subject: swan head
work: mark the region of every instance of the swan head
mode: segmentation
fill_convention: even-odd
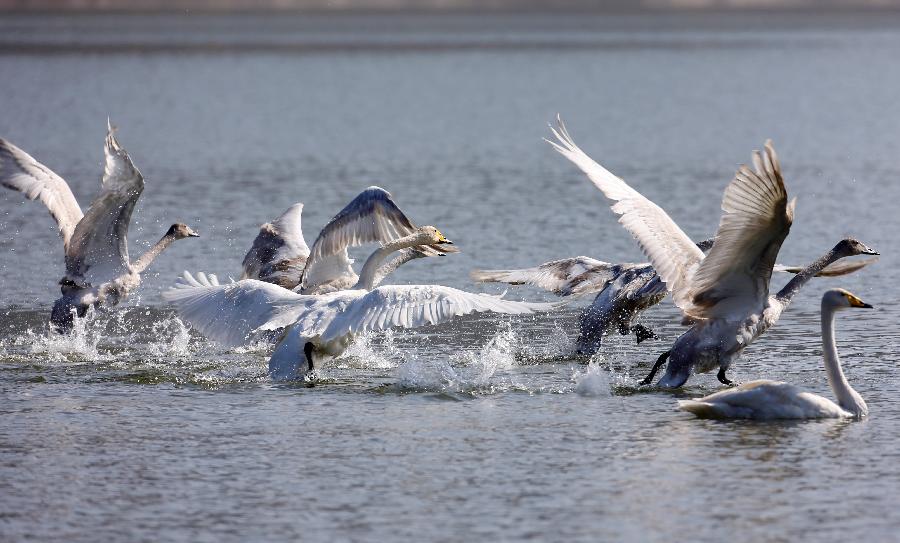
[[[854,256],[863,254],[872,255],[879,255],[879,253],[854,238],[846,238],[838,243],[834,250],[844,256]]]
[[[189,237],[199,237],[199,234],[194,231],[189,227],[182,223],[177,223],[172,225],[166,234],[168,236],[173,237],[177,240],[182,239]]]
[[[453,245],[453,242],[448,239],[434,226],[423,226],[416,229],[415,240],[417,245],[429,245],[440,244]]]
[[[838,288],[826,291],[823,296],[822,303],[823,307],[829,307],[838,310],[853,308],[873,308],[873,306],[863,301],[859,298],[848,291],[843,289]]]

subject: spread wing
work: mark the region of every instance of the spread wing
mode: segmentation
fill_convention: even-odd
[[[385,243],[413,233],[415,226],[396,205],[387,191],[373,186],[362,192],[334,217],[322,230],[313,244],[301,278],[301,287],[304,292],[314,291],[318,286],[337,281],[355,281],[356,275],[352,269],[352,262],[347,253],[347,248],[375,242]]]
[[[119,144],[114,135],[112,126],[108,124],[108,131],[105,143],[105,164],[101,191],[75,229],[66,252],[66,262],[67,276],[75,280],[82,280],[94,285],[113,280],[129,270],[129,262],[127,246],[127,233],[134,207],[144,188],[143,176],[132,162],[128,154]]]
[[[815,276],[818,277],[833,277],[847,275],[855,272],[865,267],[878,261],[878,257],[873,258],[834,262],[826,267]],[[801,266],[795,266],[776,264],[773,269],[774,272],[778,272],[798,274],[805,268]]]
[[[740,168],[724,193],[722,204],[723,213],[714,245],[695,273],[687,293],[690,304],[683,308],[687,315],[699,318],[722,317],[734,312],[743,313],[752,308],[763,308],[767,302],[770,279],[778,252],[792,225],[794,202],[789,203],[778,159],[771,142],[767,140],[764,153],[753,152],[754,170],[744,165]]]
[[[310,251],[303,237],[301,223],[303,203],[296,203],[274,221],[262,225],[258,235],[243,261],[243,271],[241,279],[256,279],[291,289],[298,285]]]
[[[479,282],[497,282],[515,285],[529,284],[562,296],[580,296],[601,291],[624,272],[637,266],[645,267],[645,264],[613,264],[582,256],[557,260],[531,268],[507,270],[474,270],[469,274],[473,280]]]
[[[79,205],[67,183],[54,172],[8,141],[0,138],[0,185],[21,192],[30,200],[38,199],[45,205],[56,222],[66,250],[76,226],[83,216]]]
[[[606,197],[614,202],[611,209],[620,216],[619,222],[634,236],[673,296],[676,305],[684,310],[691,305],[688,295],[693,274],[704,256],[701,250],[661,208],[646,198],[588,156],[575,144],[562,121],[558,119],[557,129],[550,127],[558,142],[547,141],[560,153],[580,168]]]
[[[534,303],[505,300],[495,296],[467,292],[449,287],[432,285],[393,285],[379,287],[350,302],[340,313],[336,314],[321,337],[326,342],[353,333],[382,330],[391,327],[412,328],[448,322],[456,316],[488,311],[507,314],[527,314],[559,307],[559,303]]]
[[[251,279],[247,279],[223,285],[219,284],[216,276],[199,273],[195,277],[185,271],[183,277],[170,289],[163,293],[163,298],[174,305],[180,317],[207,337],[228,347],[233,347],[245,344],[256,329],[273,329],[292,324],[300,313],[307,308],[314,297],[301,295],[274,284]]]

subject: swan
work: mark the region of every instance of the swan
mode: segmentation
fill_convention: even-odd
[[[704,418],[779,419],[795,419],[861,417],[868,415],[868,408],[864,400],[849,384],[843,372],[837,350],[834,332],[835,313],[850,308],[873,308],[844,289],[831,289],[823,295],[821,305],[821,322],[824,363],[829,384],[838,402],[836,403],[826,398],[803,390],[784,382],[768,380],[756,380],[700,398],[679,401],[679,408]]]
[[[494,282],[516,285],[526,284],[538,287],[563,297],[578,297],[596,293],[593,302],[579,314],[579,335],[576,341],[576,350],[579,354],[592,355],[597,352],[604,337],[614,331],[622,335],[635,334],[638,345],[645,340],[658,338],[652,330],[643,325],[634,322],[640,313],[662,301],[668,293],[666,287],[650,263],[610,263],[583,256],[549,261],[533,268],[501,270],[473,270],[469,275],[476,282]],[[852,273],[879,260],[875,258],[833,263],[815,275],[833,277]],[[798,266],[787,266],[776,264],[773,271],[797,274],[803,269]],[[712,248],[713,239],[697,242],[698,247],[705,252]]]
[[[243,260],[241,279],[255,279],[275,284],[291,290],[300,284],[300,278],[309,255],[310,250],[303,237],[301,223],[301,216],[304,205],[301,201],[292,205],[274,221],[261,225],[257,236]]]
[[[253,280],[244,280],[226,285],[219,285],[217,279],[199,274],[196,279],[186,271],[181,281],[162,296],[174,304],[179,316],[208,337],[227,346],[241,345],[253,332],[285,328],[269,360],[269,376],[277,381],[307,377],[326,360],[341,355],[355,334],[395,327],[412,328],[451,321],[455,316],[487,311],[510,314],[527,314],[553,308],[559,304],[516,302],[485,294],[478,294],[438,285],[405,285],[375,286],[387,260],[394,253],[411,248],[451,243],[434,226],[416,227],[412,234],[387,243],[373,252],[364,265],[356,283],[348,289],[313,295],[305,295],[271,284]]]
[[[41,201],[56,221],[64,245],[66,272],[60,283],[62,296],[55,302],[51,314],[51,324],[63,333],[72,329],[75,315],[82,318],[90,306],[115,305],[140,285],[140,275],[174,241],[199,235],[188,226],[180,223],[173,224],[162,238],[134,262],[130,262],[127,247],[127,233],[133,209],[144,188],[144,178],[114,136],[114,129],[108,120],[104,150],[105,162],[101,191],[84,214],[65,180],[6,139],[0,139],[0,185],[24,193],[28,199]]]
[[[666,372],[656,385],[675,389],[684,384],[692,373],[704,373],[718,367],[717,379],[725,385],[733,384],[726,374],[727,369],[749,344],[775,324],[802,286],[831,263],[848,256],[878,253],[855,239],[844,239],[822,257],[803,269],[777,294],[769,296],[769,283],[778,252],[790,229],[796,200],[788,201],[779,162],[771,141],[765,142],[765,153],[753,152],[754,170],[742,165],[726,189],[722,201],[722,215],[714,243],[708,254],[704,254],[663,210],[585,154],[573,141],[562,121],[558,119],[557,127],[551,130],[557,141],[547,140],[556,150],[580,168],[613,204],[611,209],[620,216],[619,221],[636,239],[684,316],[684,323],[692,326],[677,339],[672,348],[661,355],[642,384],[649,384],[660,367],[668,360]]]

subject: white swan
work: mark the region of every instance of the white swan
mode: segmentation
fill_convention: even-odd
[[[701,398],[679,401],[679,408],[705,418],[780,419],[793,419],[863,417],[868,414],[868,408],[864,400],[849,384],[843,372],[837,350],[834,332],[835,313],[848,308],[873,308],[852,294],[842,289],[831,289],[823,295],[821,306],[821,322],[824,363],[829,384],[838,403],[783,382],[768,380],[757,380]]]
[[[480,282],[495,282],[515,285],[528,284],[554,293],[562,297],[578,297],[596,293],[593,303],[581,312],[579,319],[579,335],[576,341],[576,350],[579,354],[592,355],[597,352],[605,336],[613,332],[623,335],[634,333],[638,342],[657,337],[652,330],[641,324],[633,323],[640,313],[662,301],[668,293],[666,287],[650,263],[608,263],[584,256],[546,262],[534,268],[502,270],[474,270],[469,274],[473,280]],[[853,273],[879,259],[876,257],[848,262],[834,262],[815,275],[831,277]],[[803,271],[801,267],[776,264],[774,271],[796,273]],[[710,239],[697,243],[701,250],[708,251],[714,240]]]
[[[417,227],[412,234],[385,244],[368,258],[355,285],[350,289],[315,295],[305,295],[252,279],[221,286],[214,277],[184,275],[183,281],[165,293],[164,298],[175,305],[180,316],[205,335],[227,346],[241,345],[254,332],[288,327],[281,337],[269,361],[269,374],[273,379],[280,380],[304,377],[324,361],[343,352],[355,334],[395,327],[412,328],[451,321],[454,316],[486,311],[511,314],[525,314],[553,308],[559,304],[515,302],[488,295],[471,293],[449,287],[434,285],[375,286],[385,261],[392,253],[410,248],[450,243],[435,227]]]
[[[255,279],[279,285],[285,288],[292,289],[299,285],[301,276],[310,252],[302,233],[301,218],[303,203],[298,202],[290,207],[274,221],[261,225],[260,230],[251,247],[245,256],[242,265],[243,271],[240,279]]]
[[[199,235],[184,224],[174,224],[158,242],[134,262],[130,262],[127,247],[127,233],[133,209],[144,188],[144,178],[114,136],[114,129],[109,123],[105,143],[105,163],[101,192],[93,201],[86,214],[82,212],[67,183],[51,170],[8,141],[0,139],[0,185],[24,193],[30,200],[38,199],[46,206],[57,223],[65,251],[66,274],[60,281],[62,296],[55,302],[51,316],[51,323],[62,331],[71,330],[75,313],[82,317],[90,306],[115,305],[140,284],[140,276],[160,253],[176,240]]]
[[[766,142],[764,154],[753,153],[754,170],[742,165],[725,191],[722,203],[723,212],[713,247],[706,256],[663,210],[593,160],[577,147],[559,119],[558,128],[552,130],[559,143],[549,142],[559,152],[579,167],[614,204],[611,209],[620,216],[619,222],[636,238],[691,328],[679,337],[671,349],[660,356],[644,383],[649,383],[668,357],[669,363],[658,385],[671,388],[683,385],[693,372],[701,373],[719,367],[717,378],[724,384],[732,384],[725,372],[746,347],[776,322],[793,297],[808,280],[833,262],[847,256],[878,253],[856,240],[844,239],[821,258],[803,270],[774,296],[769,296],[769,283],[778,252],[789,231],[793,219],[794,201],[789,203],[777,156],[770,142]]]
[[[353,260],[348,257],[348,248],[370,243],[388,243],[416,232],[416,226],[395,204],[389,192],[377,186],[371,186],[362,192],[329,221],[317,237],[310,250],[301,276],[300,284],[294,289],[303,294],[321,294],[350,288],[360,280],[352,268]],[[386,264],[393,270],[402,263],[419,257],[436,256],[458,252],[456,248],[447,245],[434,244],[419,246],[396,257],[399,262]],[[376,271],[375,277],[384,278],[390,271],[386,268],[380,272]]]

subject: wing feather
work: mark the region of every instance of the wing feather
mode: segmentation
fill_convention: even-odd
[[[347,278],[355,277],[347,251],[348,248],[368,243],[385,243],[413,233],[415,226],[396,205],[388,192],[381,188],[373,186],[359,194],[324,227],[313,244],[301,278],[302,290],[308,291],[341,277]]]
[[[646,266],[646,264],[613,264],[582,256],[551,261],[532,268],[505,270],[474,270],[469,274],[473,280],[479,282],[496,282],[514,285],[528,284],[562,296],[579,296],[599,292],[623,273],[633,268]]]
[[[163,298],[174,305],[180,317],[207,337],[228,347],[235,347],[246,343],[256,329],[274,329],[292,324],[303,310],[307,309],[315,297],[301,295],[271,283],[248,279],[221,285],[214,276],[198,273],[196,277],[185,271],[182,277],[173,287],[163,293]]]
[[[779,163],[771,141],[766,141],[764,153],[753,152],[754,171],[746,166],[741,167],[725,191],[722,203],[722,215],[715,243],[695,273],[689,292],[690,305],[684,310],[688,315],[699,318],[722,317],[734,312],[745,313],[749,309],[764,308],[768,297],[769,283],[778,252],[790,229],[793,218],[793,202],[789,203]]]
[[[133,210],[144,188],[143,177],[127,153],[116,140],[113,127],[109,125],[104,148],[105,164],[101,193],[94,199],[85,215],[76,227],[66,251],[66,261],[67,277],[77,281],[84,281],[96,285],[113,280],[129,270],[130,266],[127,247],[127,234]]]
[[[301,217],[303,204],[299,202],[293,205],[274,221],[262,225],[258,234],[242,263],[243,271],[241,279],[255,279],[276,284],[285,288],[292,289],[300,283],[300,278],[310,252],[302,233]]]
[[[69,186],[61,177],[16,146],[4,139],[0,139],[0,185],[20,192],[31,200],[40,200],[46,207],[56,222],[66,250],[67,250],[73,233],[83,214]]]
[[[411,328],[448,322],[456,316],[487,311],[508,314],[528,314],[552,309],[561,305],[552,303],[534,303],[505,300],[495,296],[467,292],[449,287],[432,285],[380,286],[354,300],[342,311],[336,315],[320,338],[326,342],[351,334],[381,330],[391,326]]]
[[[557,151],[581,169],[604,195],[614,202],[611,209],[620,216],[619,221],[635,238],[670,291],[677,306],[683,309],[690,306],[688,294],[692,277],[704,255],[696,245],[663,210],[585,154],[574,142],[562,121],[558,118],[556,128],[550,128],[558,142],[547,140]]]

